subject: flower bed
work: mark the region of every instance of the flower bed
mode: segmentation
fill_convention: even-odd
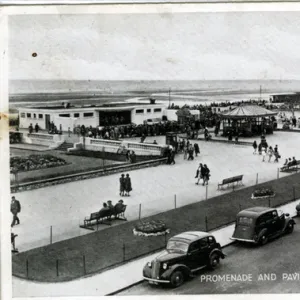
[[[51,155],[31,155],[27,157],[12,157],[10,160],[10,172],[14,173],[41,169],[59,166],[65,165],[66,161],[60,158],[55,157]]]
[[[133,230],[134,235],[141,236],[156,236],[168,234],[171,231],[167,228],[166,224],[161,221],[151,221],[147,222],[142,222],[135,226]]]
[[[275,196],[275,192],[270,188],[260,188],[262,189],[255,190],[251,197],[251,199],[264,198],[274,197]]]

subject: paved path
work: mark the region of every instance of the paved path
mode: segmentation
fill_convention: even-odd
[[[201,155],[193,161],[185,161],[180,154],[176,159],[176,165],[165,165],[129,172],[132,179],[133,190],[130,197],[122,197],[127,205],[126,215],[129,220],[139,219],[139,205],[141,204],[141,216],[144,217],[174,208],[174,199],[176,194],[176,203],[177,207],[206,199],[206,188],[201,185],[197,186],[194,178],[199,162],[205,163],[209,166],[212,176],[207,191],[208,198],[229,191],[221,192],[217,191],[217,183],[227,177],[244,174],[244,186],[255,185],[257,173],[259,183],[274,179],[276,180],[278,164],[274,163],[262,162],[261,156],[252,154],[252,148],[248,146],[230,145],[219,143],[211,143],[199,141]],[[89,231],[79,228],[79,223],[92,212],[100,209],[104,201],[111,199],[114,203],[120,199],[119,192],[119,180],[120,174],[113,175],[47,187],[35,190],[17,193],[16,197],[21,201],[22,211],[19,216],[21,221],[21,225],[15,226],[13,230],[18,235],[17,246],[21,252],[39,246],[47,245],[50,240],[50,226],[52,226],[53,242],[89,233]],[[273,145],[278,144],[282,158],[293,156],[299,153],[300,139],[300,134],[281,132],[277,132],[267,138],[268,143]],[[280,173],[280,176],[286,176],[286,173]],[[105,228],[105,224],[98,228]]]
[[[45,297],[84,296],[101,296],[109,294],[142,280],[142,269],[145,264],[153,259],[158,254],[152,254],[140,259],[135,260],[122,266],[106,271],[97,275],[63,283],[38,283],[30,281],[27,281],[13,277],[13,297]],[[231,242],[230,238],[234,229],[234,225],[230,225],[211,232],[216,238],[219,243],[223,246],[227,245]],[[283,206],[280,208],[283,212],[292,214],[291,216],[295,215],[295,202]],[[134,288],[124,292],[124,294],[147,294],[144,286],[137,288],[137,290]],[[235,260],[235,253],[230,253],[230,260]],[[267,247],[272,250],[273,243],[270,243]],[[152,294],[159,294],[159,292],[152,292]],[[245,267],[242,271],[247,272]],[[298,252],[298,247],[294,249]],[[255,261],[255,266],[257,266],[257,262]],[[278,258],[280,261],[280,254]],[[270,270],[271,272],[275,270]]]

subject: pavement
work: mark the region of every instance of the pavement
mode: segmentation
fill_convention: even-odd
[[[96,275],[68,282],[56,283],[39,283],[25,280],[13,277],[13,297],[52,297],[75,296],[79,297],[86,296],[101,296],[113,293],[135,284],[142,280],[142,271],[143,267],[147,262],[152,260],[158,254],[156,253],[130,262],[118,267]],[[234,224],[233,224],[211,232],[219,243],[223,247],[233,242],[230,239],[234,229]],[[296,214],[295,207],[299,200],[282,206],[280,208],[284,213],[288,213],[292,216]],[[251,260],[251,266],[257,268],[258,265],[254,255]],[[249,252],[246,251],[240,261],[247,261],[245,257],[249,257]],[[142,294],[146,287],[142,285],[142,291],[138,290],[137,294]],[[272,253],[272,247],[273,243],[266,245]],[[296,249],[297,254],[299,243],[292,247]],[[246,267],[241,271],[249,273]],[[126,290],[122,294],[130,294],[131,288],[128,293]],[[230,258],[230,260],[235,262],[235,257]],[[277,258],[279,265],[281,262],[280,258]],[[160,294],[159,289],[155,294]],[[223,293],[224,289],[218,291]],[[264,253],[264,258],[267,256]],[[299,238],[299,231],[298,233],[298,240]],[[273,268],[274,264],[271,265]],[[251,292],[256,292],[255,290]]]
[[[299,153],[300,139],[300,134],[284,132],[277,132],[267,137],[267,142],[272,145],[278,144],[282,158],[280,163],[269,162],[262,162],[261,156],[253,154],[253,147],[240,145],[230,145],[223,143],[211,143],[203,141],[196,141],[200,146],[200,156],[193,161],[183,160],[183,153],[176,156],[176,165],[162,165],[157,167],[135,170],[130,172],[133,190],[130,197],[122,197],[127,207],[126,214],[127,220],[137,220],[140,216],[145,217],[169,210],[175,207],[179,207],[229,192],[231,190],[217,191],[217,184],[226,178],[242,174],[244,175],[243,182],[245,187],[255,185],[256,180],[260,183],[275,179],[279,176],[287,176],[289,173],[279,173],[278,168],[283,164],[284,158],[294,156]],[[52,236],[52,242],[58,241],[90,233],[90,231],[78,227],[91,212],[99,211],[105,201],[110,200],[115,203],[120,199],[119,192],[119,174],[112,175],[41,188],[34,190],[20,192],[15,194],[16,198],[21,202],[22,210],[20,214],[21,225],[15,226],[13,230],[19,236],[16,242],[20,252],[49,244]],[[211,179],[207,188],[195,184],[195,173],[200,162],[207,164],[211,171]],[[158,142],[163,142],[164,137],[159,137]],[[105,225],[100,225],[99,230],[106,228]],[[148,137],[148,141],[154,140],[154,137]]]

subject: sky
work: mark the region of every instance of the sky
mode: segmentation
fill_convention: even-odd
[[[39,79],[52,80],[66,79],[71,80],[197,80],[300,79],[300,12],[257,12],[237,13],[222,13],[128,14],[66,15],[21,15],[9,17],[9,78],[35,80]],[[31,56],[36,53],[36,57]]]

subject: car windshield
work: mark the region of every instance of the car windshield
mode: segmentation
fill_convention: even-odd
[[[253,224],[253,218],[247,217],[239,217],[238,222],[238,224],[243,225],[249,226]]]
[[[186,243],[180,241],[170,240],[167,245],[167,250],[171,250],[176,251],[187,252],[188,250],[188,246],[190,246]]]

